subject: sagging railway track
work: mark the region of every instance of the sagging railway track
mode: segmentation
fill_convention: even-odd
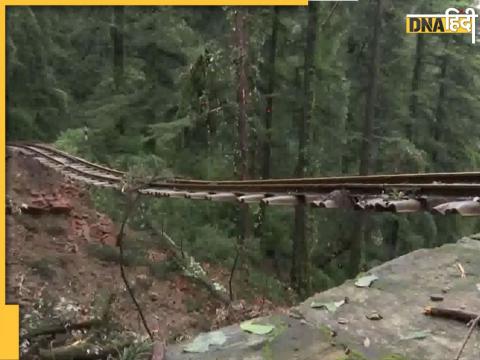
[[[202,199],[223,202],[260,203],[267,205],[294,205],[303,202],[313,207],[328,208],[350,208],[358,210],[368,210],[402,212],[414,212],[424,210],[442,214],[456,213],[467,216],[480,216],[480,172],[459,172],[455,173],[434,173],[330,177],[291,179],[278,179],[237,181],[233,180],[219,181],[168,179],[144,182],[134,190],[146,195],[173,198]],[[19,151],[27,156],[33,157],[45,165],[74,180],[95,186],[125,190],[128,173],[90,162],[43,144],[17,142],[6,144],[9,151]]]

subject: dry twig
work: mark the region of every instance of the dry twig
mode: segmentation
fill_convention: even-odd
[[[477,326],[479,323],[480,319],[480,315],[473,320],[472,320],[470,325],[469,330],[463,342],[461,347],[458,352],[455,358],[455,360],[459,360],[464,349],[474,330]]]
[[[229,293],[230,301],[234,301],[233,296],[232,282],[233,278],[237,265],[240,254],[240,250],[237,246],[236,252],[236,256],[235,256],[231,271],[229,279]]]
[[[131,192],[127,194],[127,202],[126,207],[121,225],[120,230],[117,236],[117,246],[119,247],[120,257],[120,271],[122,279],[129,294],[132,300],[136,307],[144,327],[152,341],[154,340],[151,330],[149,328],[141,308],[135,297],[134,293],[130,286],[129,286],[124,267],[123,246],[123,239],[125,227],[130,215],[133,208],[138,198],[138,194],[134,194],[134,196]]]

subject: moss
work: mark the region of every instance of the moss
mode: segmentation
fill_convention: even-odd
[[[337,360],[370,360],[361,354],[355,351],[351,351],[348,355],[343,356]],[[407,358],[401,355],[395,354],[391,354],[381,358],[381,360],[408,360]]]
[[[270,345],[270,342],[268,342],[263,346],[262,351],[262,356],[263,360],[273,360],[273,352]]]
[[[367,358],[360,353],[355,351],[350,351],[348,355],[347,355],[342,359],[338,359],[341,360],[368,360]]]
[[[333,338],[332,333],[332,331],[328,326],[324,325],[318,325],[317,328],[327,339],[329,339]]]
[[[271,319],[271,323],[275,326],[273,331],[269,334],[268,333],[269,341],[269,342],[273,341],[276,338],[282,334],[287,328],[288,327],[286,323],[278,319]]]
[[[390,354],[392,355],[387,355],[387,356],[382,358],[381,360],[408,360],[407,358],[401,355],[395,354]]]

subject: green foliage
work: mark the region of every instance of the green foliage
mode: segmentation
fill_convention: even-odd
[[[74,155],[80,155],[86,157],[87,155],[85,143],[86,142],[85,137],[84,130],[80,128],[75,128],[71,129],[68,129],[60,133],[60,134],[55,142],[55,147],[68,153]]]
[[[56,276],[57,272],[56,268],[63,267],[64,263],[61,258],[51,257],[51,256],[31,261],[29,264],[33,271],[46,280],[50,280]]]
[[[123,71],[118,72],[113,55],[112,7],[57,8],[56,7],[8,7],[7,12],[7,140],[46,141],[67,152],[126,171],[130,180],[185,178],[218,179],[238,179],[238,50],[232,43],[233,8],[126,8],[124,29],[119,29],[124,38]],[[379,74],[372,147],[372,173],[471,170],[479,168],[480,59],[467,36],[431,36],[422,38],[398,31],[398,25],[413,8],[441,14],[450,2],[408,1],[384,4],[380,42]],[[317,4],[321,26],[317,33],[311,84],[313,94],[308,135],[309,174],[320,176],[358,174],[368,81],[374,2],[359,2],[358,6],[338,6],[329,18],[332,4]],[[269,59],[273,14],[270,8],[248,8],[248,119],[251,176],[257,178],[263,169],[263,143],[271,136],[271,177],[293,177],[299,146],[298,126],[304,110],[303,92],[305,36],[307,13],[302,7],[278,11],[278,34],[274,69]],[[448,243],[471,231],[479,231],[479,222],[473,219],[435,217],[429,214],[398,215],[384,214],[369,217],[369,236],[358,253],[348,250],[358,233],[355,213],[315,210],[309,216],[308,239],[313,290],[325,289],[350,277],[351,260],[359,256],[367,268],[411,250]],[[141,199],[128,225],[145,231],[162,228],[198,260],[231,265],[236,253],[238,212],[234,205],[164,199]],[[252,286],[267,290],[272,298],[283,298],[283,286],[267,277],[274,262],[284,280],[288,275],[292,258],[293,210],[251,207],[256,231],[245,247],[245,260],[251,268]],[[124,199],[113,190],[91,189],[95,206],[119,222],[124,210]],[[89,251],[105,261],[118,262],[118,249],[94,245]],[[144,264],[144,250],[129,243],[125,251],[128,264]],[[154,276],[165,277],[171,270],[169,264],[150,264]],[[272,129],[265,128],[265,116],[272,111]],[[418,86],[414,87],[415,64],[420,64]],[[271,73],[276,83],[272,94],[267,93]],[[393,242],[394,219],[398,219],[397,244]],[[267,98],[273,98],[273,108],[267,109]],[[121,87],[113,76],[120,73]]]
[[[176,261],[169,259],[161,262],[150,262],[149,267],[150,273],[157,278],[161,280],[164,280],[168,278],[170,274],[177,272],[181,270],[179,266]]]
[[[123,349],[119,354],[118,360],[145,360],[150,359],[151,355],[152,347],[152,343],[149,341],[141,341],[143,342],[138,342]]]
[[[187,249],[188,252],[195,255],[195,258],[199,261],[206,261],[214,263],[220,262],[224,262],[229,259],[233,259],[235,255],[235,239],[227,238],[221,230],[208,224],[196,229],[194,237],[191,239]]]
[[[289,297],[286,290],[285,285],[281,283],[278,279],[263,272],[253,269],[249,273],[248,281],[253,289],[258,289],[259,294],[260,293],[268,299],[275,303],[283,304],[288,302]]]
[[[129,266],[143,266],[150,265],[146,255],[146,249],[138,245],[132,246],[135,242],[124,242],[124,253],[123,255],[124,265]],[[93,256],[103,261],[116,263],[120,263],[120,255],[119,248],[108,245],[92,243],[88,245],[88,253]]]

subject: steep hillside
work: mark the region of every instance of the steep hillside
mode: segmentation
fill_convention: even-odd
[[[95,210],[87,189],[65,179],[36,161],[21,154],[13,153],[7,157],[7,242],[8,264],[7,297],[9,302],[21,304],[21,326],[24,333],[48,323],[68,320],[73,323],[91,318],[102,298],[113,295],[111,310],[112,322],[125,331],[145,334],[140,319],[120,277],[118,250],[115,246],[117,227],[108,216]],[[161,242],[147,234],[127,230],[126,244],[127,276],[145,314],[149,326],[157,336],[170,342],[187,339],[193,334],[211,329],[248,316],[268,312],[271,306],[268,301],[262,307],[240,303],[235,316],[205,289],[184,276],[172,260],[172,254],[161,246]],[[228,279],[229,270],[205,264],[210,276],[225,284]]]

